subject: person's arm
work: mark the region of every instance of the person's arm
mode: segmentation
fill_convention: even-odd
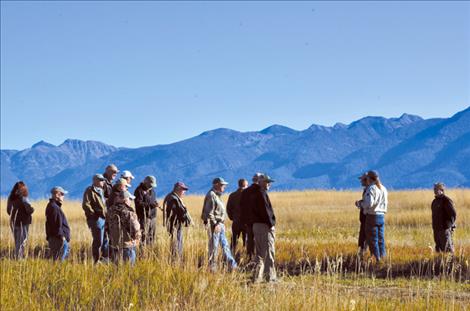
[[[233,192],[231,195],[230,193],[227,203],[227,212],[228,218],[232,221],[233,221],[234,211],[234,205],[233,200],[234,202],[233,196]]]
[[[365,193],[364,198],[362,202],[361,207],[365,210],[363,211],[368,211],[372,209],[375,205],[375,199],[376,201],[374,189],[373,187],[368,187],[368,188]]]
[[[62,224],[59,211],[56,207],[52,207],[54,208],[51,208],[50,213],[48,216],[48,221],[50,224],[51,232],[49,233],[53,236],[59,237],[59,238],[64,236],[64,234],[62,228]]]
[[[90,195],[90,191],[87,189],[84,193],[82,203],[82,207],[85,212],[86,216],[95,214],[94,213],[94,211],[92,207]]]
[[[13,204],[10,198],[8,198],[7,201],[7,211],[8,215],[12,215],[11,214],[13,208]]]
[[[456,212],[453,201],[449,198],[448,199],[445,205],[444,204],[445,210],[445,212],[452,225],[451,225],[452,227],[455,223],[456,219]]]
[[[138,243],[139,240],[140,242],[141,236],[141,231],[140,224],[138,220],[137,216],[135,213],[131,212],[130,217],[130,234],[133,239]]]
[[[211,193],[210,198],[207,202],[208,205],[206,210],[208,211],[208,221],[211,226],[215,226],[217,223],[217,222],[215,218],[216,203],[215,198],[213,193],[212,195]]]

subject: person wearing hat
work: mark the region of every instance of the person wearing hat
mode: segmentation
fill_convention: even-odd
[[[378,263],[386,256],[386,251],[384,231],[385,223],[385,214],[387,213],[388,203],[388,193],[386,187],[382,184],[376,171],[368,171],[366,176],[365,183],[367,185],[364,197],[359,207],[362,208],[366,217],[365,231],[367,243],[372,254]]]
[[[91,232],[93,238],[92,249],[93,258],[95,263],[101,260],[105,261],[109,260],[108,243],[108,238],[105,229],[105,223],[106,203],[103,188],[107,179],[101,174],[95,174],[93,177],[91,186],[87,187],[83,195],[82,205],[87,221],[88,226]]]
[[[255,242],[255,267],[253,277],[253,281],[256,283],[262,282],[264,278],[267,282],[277,282],[277,277],[274,263],[275,251],[275,231],[276,219],[272,205],[268,194],[271,184],[274,180],[270,176],[263,174],[258,179],[258,185],[255,186],[253,192],[253,208],[252,212],[253,216],[253,230]]]
[[[257,172],[252,178],[252,185],[242,191],[242,194],[240,200],[240,208],[241,212],[240,219],[246,233],[246,249],[248,257],[248,261],[250,261],[254,258],[255,244],[253,230],[253,218],[252,214],[253,206],[253,192],[257,189],[258,185],[258,178],[264,174]]]
[[[363,186],[362,199],[355,202],[355,206],[359,209],[359,213],[360,227],[358,239],[358,256],[362,258],[364,255],[367,249],[365,230],[366,216],[362,207],[361,206],[362,202],[364,201],[364,197],[366,192],[367,184],[367,173],[363,173],[359,178],[362,188]]]
[[[127,191],[130,186],[128,183],[127,179],[123,178],[119,178],[116,182],[112,187],[112,190],[110,195],[106,202],[108,207],[114,204],[115,197],[121,193],[119,192],[126,191]]]
[[[132,207],[132,201],[136,198],[129,191],[124,190],[117,193],[114,200],[113,205],[109,207],[107,215],[107,221],[110,241],[110,245],[112,252],[113,261],[117,264],[120,260],[127,261],[132,265],[134,265],[136,260],[136,249],[140,243],[141,235],[140,225],[137,216]]]
[[[64,197],[68,192],[59,186],[51,188],[51,198],[50,198],[45,211],[46,221],[45,227],[46,231],[46,238],[48,242],[50,252],[49,257],[55,260],[59,259],[63,261],[67,258],[69,254],[70,232],[70,228],[66,217],[61,207],[64,201]]]
[[[103,188],[104,196],[107,201],[110,196],[111,196],[113,185],[113,181],[116,177],[119,172],[118,168],[115,164],[111,164],[106,167],[106,168],[104,173],[102,174],[105,178],[105,182],[102,188]],[[106,206],[110,206],[112,204],[108,204],[108,202],[106,202]]]
[[[122,173],[120,178],[123,179],[125,179],[127,182],[127,187],[132,187],[131,183],[134,178],[135,178],[129,170],[124,170]]]
[[[454,246],[452,237],[455,229],[456,213],[453,201],[449,197],[445,195],[445,185],[439,181],[438,183],[434,184],[434,191],[435,197],[431,204],[432,216],[432,225],[436,252],[445,252],[454,253]]]
[[[181,260],[183,256],[183,226],[188,227],[192,222],[191,217],[183,201],[183,198],[188,188],[183,182],[176,182],[172,192],[166,196],[163,204],[164,208],[163,212],[167,214],[166,219],[167,219],[166,223],[167,229],[171,239],[171,252],[173,259]]]
[[[240,202],[243,191],[247,188],[249,182],[245,179],[238,179],[238,189],[230,194],[227,203],[227,213],[229,218],[232,222],[232,231],[231,246],[231,250],[234,255],[236,255],[237,243],[240,236],[242,234],[243,246],[245,246],[246,240],[246,233],[245,228],[241,221],[241,213]]]
[[[226,216],[226,212],[224,204],[221,198],[222,194],[225,190],[227,183],[222,177],[216,177],[212,183],[213,185],[211,189],[206,195],[204,201],[203,209],[201,217],[207,229],[209,241],[208,242],[209,264],[211,271],[215,272],[217,268],[217,264],[216,259],[217,257],[219,244],[221,244],[224,256],[227,261],[230,265],[231,270],[237,269],[237,264],[231,253],[230,248],[225,235],[225,228],[224,223]]]
[[[156,178],[150,175],[145,177],[145,178],[136,189],[134,193],[135,197],[136,197],[135,202],[136,210],[142,232],[142,242],[146,245],[150,245],[154,243],[155,239],[157,220],[157,207],[160,207],[156,198],[155,189],[157,186]]]

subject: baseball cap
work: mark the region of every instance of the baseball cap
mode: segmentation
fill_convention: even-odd
[[[175,182],[174,189],[179,188],[183,189],[184,190],[188,190],[189,188],[182,182],[177,182],[176,184]]]
[[[93,180],[98,180],[102,181],[106,180],[104,176],[101,174],[97,174],[93,175]]]
[[[53,194],[57,192],[64,193],[62,194],[66,194],[69,192],[67,191],[61,187],[60,186],[56,186],[52,188],[50,192],[52,193],[50,194]]]
[[[213,185],[218,184],[226,185],[229,183],[227,182],[221,177],[218,177],[214,179],[212,183]]]
[[[124,170],[121,174],[121,178],[129,178],[133,179],[135,178],[129,170]]]
[[[145,177],[144,182],[148,183],[153,187],[157,187],[157,184],[156,179],[153,175],[149,175]]]
[[[252,178],[253,183],[254,182],[257,182],[260,176],[264,175],[263,174],[259,172],[258,172],[254,174]]]
[[[259,176],[258,181],[262,181],[263,180],[267,182],[267,183],[271,183],[276,181],[270,177],[270,176],[266,174],[261,174],[263,175]]]

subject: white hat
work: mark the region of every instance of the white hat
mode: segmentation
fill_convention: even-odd
[[[135,178],[129,170],[124,170],[121,175],[121,178],[129,178],[133,179]]]

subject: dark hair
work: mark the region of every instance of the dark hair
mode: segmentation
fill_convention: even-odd
[[[247,183],[249,182],[245,179],[239,179],[238,181],[238,185],[240,188],[243,187],[245,182]]]
[[[10,193],[8,198],[10,201],[13,200],[23,197],[28,197],[29,193],[28,189],[26,185],[23,181],[19,181],[15,183]]]

